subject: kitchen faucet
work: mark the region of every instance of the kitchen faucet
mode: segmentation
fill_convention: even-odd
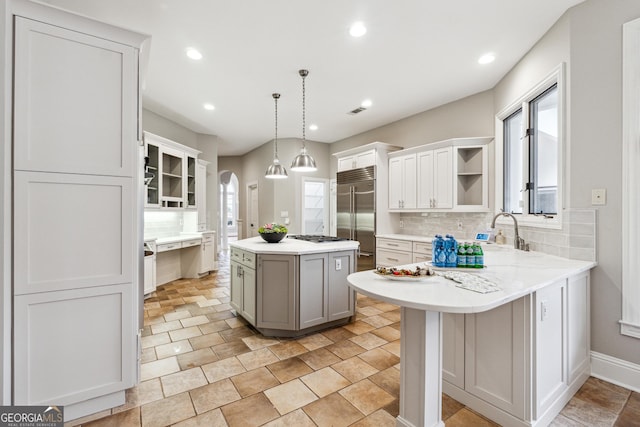
[[[490,228],[495,230],[495,223],[497,218],[501,216],[510,217],[514,220],[514,248],[523,250],[528,251],[528,246],[523,239],[519,237],[519,233],[517,220],[514,215],[505,212],[501,212],[496,214],[493,219]]]

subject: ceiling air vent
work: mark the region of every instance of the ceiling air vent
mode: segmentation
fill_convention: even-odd
[[[347,114],[352,115],[354,115],[366,110],[367,109],[363,107],[359,107],[355,109],[348,112]]]

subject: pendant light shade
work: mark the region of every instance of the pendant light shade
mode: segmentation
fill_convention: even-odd
[[[274,150],[274,158],[272,163],[267,169],[265,174],[265,178],[272,179],[286,179],[288,176],[285,168],[280,162],[278,158],[277,149],[278,114],[277,105],[278,99],[280,98],[280,94],[276,93],[273,93],[272,96],[274,98],[275,108],[275,127]]]
[[[308,75],[310,71],[302,69],[298,71],[302,79],[302,148],[300,153],[294,159],[291,165],[291,170],[298,172],[312,172],[317,170],[315,160],[308,153],[305,145],[306,139],[306,128],[305,105],[306,100],[305,79]]]

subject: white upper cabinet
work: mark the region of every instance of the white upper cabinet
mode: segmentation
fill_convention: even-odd
[[[389,154],[389,209],[396,211],[406,210],[415,211],[442,210],[467,211],[485,211],[489,210],[488,179],[488,157],[487,144],[494,139],[490,137],[482,138],[459,138],[429,144],[399,151]]]
[[[395,157],[389,159],[389,209],[416,209],[416,153],[403,156]]]
[[[418,162],[417,179],[417,188],[418,196],[417,207],[420,209],[447,208],[453,208],[453,190],[452,167],[452,147],[444,147],[437,149],[424,151],[417,153]]]
[[[198,193],[198,156],[200,152],[191,148],[145,131],[144,136],[148,161],[146,171],[149,177],[146,187],[146,197],[145,208],[190,209],[198,209],[200,204]],[[203,190],[200,194],[204,194]]]
[[[376,165],[376,153],[375,149],[371,149],[363,152],[354,154],[347,156],[338,158],[338,172],[370,166]]]

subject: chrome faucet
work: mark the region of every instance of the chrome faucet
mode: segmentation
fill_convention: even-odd
[[[519,233],[517,220],[514,215],[505,212],[501,212],[496,214],[493,219],[491,225],[491,229],[495,229],[495,223],[497,218],[501,216],[510,217],[514,220],[514,249],[528,250],[528,244],[525,244],[524,239],[520,238]]]

